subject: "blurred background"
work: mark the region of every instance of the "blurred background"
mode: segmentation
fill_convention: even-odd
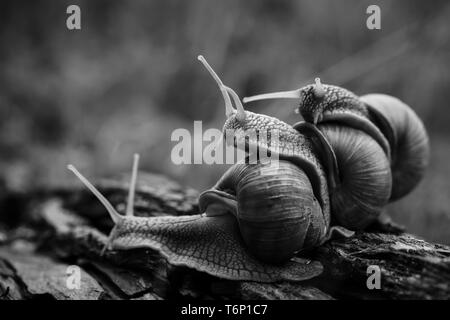
[[[339,1],[325,0],[289,1],[285,0],[215,1],[208,0],[68,1],[15,1],[0,1],[0,175],[3,185],[12,190],[24,190],[45,186],[57,186],[74,183],[74,178],[66,169],[67,163],[73,163],[89,177],[106,176],[130,170],[133,152],[141,153],[141,170],[163,173],[186,185],[202,190],[211,186],[227,167],[216,165],[174,165],[170,158],[172,148],[171,133],[179,127],[193,131],[193,120],[203,120],[203,130],[222,127],[224,116],[222,97],[216,85],[195,58],[202,53],[228,86],[234,88],[241,97],[266,92],[299,88],[319,75],[325,83],[341,85],[359,94],[381,92],[397,96],[411,106],[423,120],[430,134],[432,153],[431,164],[425,179],[411,195],[390,206],[389,210],[396,221],[407,226],[408,230],[429,240],[450,244],[450,26],[450,3],[446,1]],[[287,100],[254,103],[249,110],[275,116],[291,124],[299,119],[293,112],[296,102]],[[81,7],[81,31],[71,31],[66,28],[66,7],[75,3]],[[371,3],[381,6],[381,30],[368,30],[366,9]]]

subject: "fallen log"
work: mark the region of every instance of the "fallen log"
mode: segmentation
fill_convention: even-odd
[[[155,251],[148,249],[139,249],[127,251],[110,251],[101,257],[102,242],[113,225],[102,207],[92,195],[81,187],[77,186],[22,194],[12,194],[2,199],[0,220],[0,299],[29,299],[38,298],[63,299],[301,299],[450,299],[450,246],[429,243],[410,234],[360,233],[351,238],[331,241],[309,254],[308,258],[322,262],[324,272],[314,279],[298,283],[289,282],[263,283],[224,280],[183,267],[172,266]],[[184,188],[163,176],[146,174],[140,177],[137,187],[135,206],[136,215],[145,216],[198,214],[197,199],[198,194],[194,189]],[[127,176],[121,178],[100,181],[97,185],[105,195],[123,213],[128,189]],[[71,265],[80,269],[81,286],[76,290],[67,286],[67,281],[71,274],[66,272]]]

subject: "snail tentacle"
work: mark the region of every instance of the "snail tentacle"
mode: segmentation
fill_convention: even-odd
[[[223,83],[217,74],[208,63],[202,55],[200,55],[196,58],[202,63],[218,85],[221,92],[224,100],[225,102],[225,112],[227,117],[228,117],[235,112],[235,111],[232,106],[231,100]]]
[[[225,86],[225,88],[229,94],[230,94],[233,99],[233,102],[234,100],[237,111],[236,119],[237,118],[240,122],[245,121],[246,117],[245,111],[241,101],[240,100],[239,96],[237,95],[235,91],[227,86]]]
[[[97,188],[93,185],[71,164],[70,164],[66,167],[71,171],[72,171],[79,180],[95,195],[105,208],[109,214],[114,223],[119,223],[123,218],[114,208],[110,202],[105,198]]]
[[[116,226],[123,223],[124,217],[117,212],[109,201],[102,195],[100,191],[83,176],[74,166],[70,164],[66,167],[74,173],[77,178],[92,192],[103,205],[109,214]],[[106,242],[105,243],[100,255],[103,256],[106,250],[111,248],[111,242],[113,241],[115,233],[115,229],[114,227],[111,233],[110,233]],[[134,186],[130,186],[129,199],[134,200]],[[135,156],[134,166],[138,165],[137,164],[138,157]],[[127,216],[131,216],[133,214],[128,213],[128,205],[127,207]],[[136,181],[134,178],[134,183]],[[132,180],[133,183],[133,177]]]
[[[134,212],[134,205],[135,189],[137,180],[137,176],[139,163],[139,154],[134,154],[134,158],[133,163],[132,172],[130,184],[130,187],[128,195],[126,211],[126,215],[128,216],[132,216]]]

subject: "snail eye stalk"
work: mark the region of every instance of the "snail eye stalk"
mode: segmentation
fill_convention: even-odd
[[[315,83],[313,91],[314,95],[316,99],[321,100],[325,97],[326,93],[325,89],[321,82],[320,78],[315,78]]]
[[[227,118],[231,116],[235,111],[233,107],[232,106],[231,100],[228,94],[227,90],[225,86],[217,74],[202,55],[198,55],[198,59],[208,71],[211,75],[218,85],[221,92],[222,93],[225,104],[225,110],[226,116]]]
[[[263,100],[274,99],[299,99],[301,96],[300,91],[298,88],[297,90],[285,91],[276,92],[257,95],[249,97],[244,97],[243,102],[246,103]]]
[[[139,154],[134,154],[134,158],[132,170],[132,174],[130,184],[127,203],[126,214],[127,216],[131,216],[133,215],[134,207],[135,189],[137,180],[137,176],[139,160]]]
[[[73,165],[70,164],[66,167],[71,171],[72,171],[79,180],[94,194],[103,205],[106,209],[110,215],[112,219],[116,224],[120,221],[122,217],[121,216],[114,208],[110,202],[102,195],[100,191],[89,182]]]
[[[227,91],[231,96],[232,97],[234,102],[237,109],[237,113],[236,117],[238,121],[242,122],[245,121],[246,117],[245,110],[239,97],[234,90],[226,86],[225,87]]]

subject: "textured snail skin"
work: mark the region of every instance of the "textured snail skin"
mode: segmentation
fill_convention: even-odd
[[[315,92],[315,85],[311,84],[300,89],[300,95],[299,110],[305,121],[313,123],[316,113],[345,113],[350,112],[358,115],[362,117],[368,117],[368,113],[367,110],[354,93],[337,86],[322,84],[325,93],[324,97],[317,98]]]
[[[300,281],[312,278],[320,274],[323,268],[320,263],[296,258],[298,261],[291,261],[279,266],[262,262],[250,255],[240,239],[239,229],[235,218],[225,214],[213,218],[201,215],[170,217],[154,217],[150,218],[136,217],[124,217],[114,228],[111,235],[113,237],[112,248],[116,250],[127,250],[139,248],[150,248],[158,251],[167,259],[170,264],[180,266],[186,266],[221,278],[233,280],[245,280],[263,282],[271,282],[283,280]]]
[[[390,156],[390,150],[388,141],[378,127],[373,124],[369,118],[369,112],[366,106],[357,95],[346,89],[336,86],[324,84],[322,86],[326,94],[319,99],[315,97],[314,90],[315,85],[309,85],[300,89],[300,100],[298,110],[306,122],[313,122],[313,119],[317,118],[319,123],[333,122],[348,126],[353,128],[362,130],[371,136],[382,147],[389,159]]]

